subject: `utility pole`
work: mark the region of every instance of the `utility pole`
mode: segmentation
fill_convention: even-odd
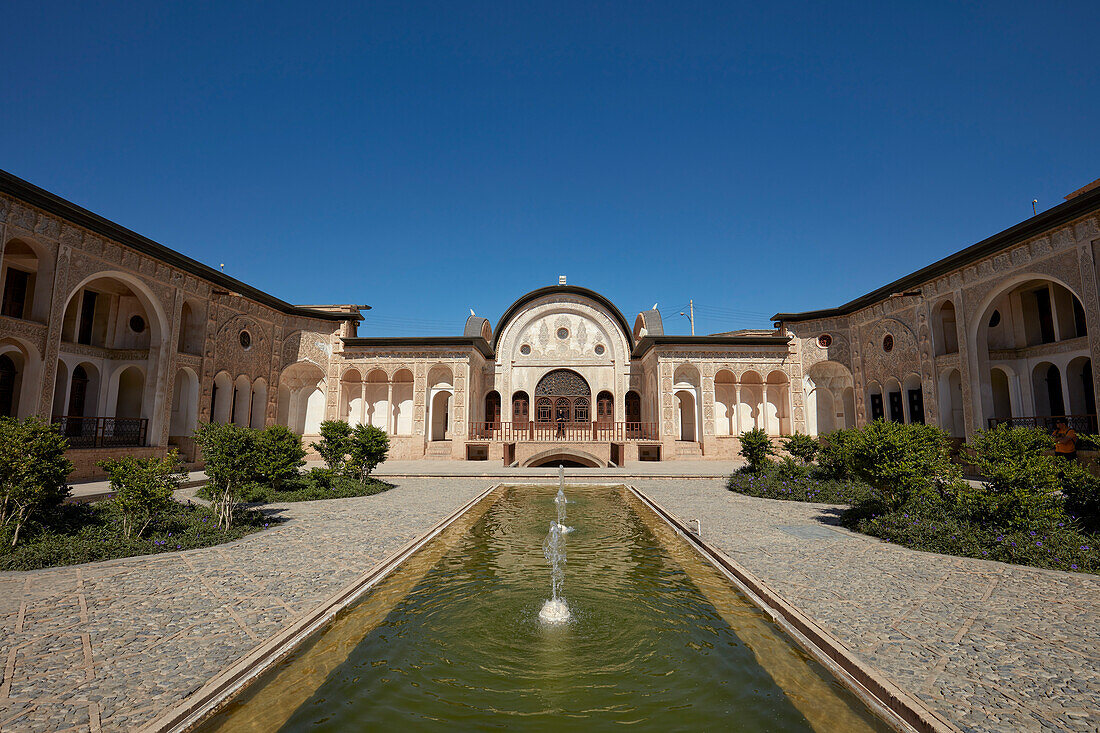
[[[694,313],[693,300],[689,300],[689,318],[691,326],[691,335],[694,336],[695,332]],[[680,314],[683,317],[685,314],[682,310]]]

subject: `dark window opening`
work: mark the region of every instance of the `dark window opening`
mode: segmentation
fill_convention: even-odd
[[[901,392],[889,392],[889,398],[890,420],[893,422],[900,423],[904,422],[904,416],[902,396]]]
[[[1072,299],[1073,307],[1073,312],[1075,331],[1075,337],[1081,337],[1087,335],[1087,330],[1085,314],[1081,303],[1075,297]]]
[[[870,396],[871,416],[871,421],[883,419],[885,415],[883,399],[881,394],[873,394]]]
[[[9,267],[7,272],[1,313],[5,316],[16,318],[23,318],[27,293],[29,286],[29,273]]]
[[[1041,343],[1050,343],[1055,342],[1053,312],[1052,314],[1050,293],[1048,289],[1044,288],[1033,291],[1036,301]]]
[[[92,336],[97,297],[96,293],[92,291],[85,291],[82,299],[80,315],[80,321],[77,339],[77,343],[90,345],[92,341]]]
[[[913,423],[924,424],[925,422],[923,403],[923,392],[919,389],[910,389],[907,393],[909,406],[910,422]]]

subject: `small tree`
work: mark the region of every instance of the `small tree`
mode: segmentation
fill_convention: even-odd
[[[323,421],[320,426],[320,433],[321,439],[319,443],[311,443],[311,447],[317,451],[330,470],[343,473],[345,460],[351,450],[351,428],[347,422],[341,421]]]
[[[803,465],[809,464],[813,461],[819,450],[819,444],[817,440],[810,436],[796,432],[784,440],[783,447],[790,454],[801,461]]]
[[[766,432],[758,427],[745,432],[740,436],[741,444],[740,453],[747,461],[750,472],[759,473],[769,461],[767,456],[774,455],[775,450]]]
[[[13,526],[11,546],[15,547],[24,524],[32,517],[45,517],[59,506],[69,494],[66,479],[74,466],[65,456],[68,443],[56,428],[34,417],[21,421],[6,417],[0,419],[0,526],[11,522]]]
[[[389,439],[387,434],[378,427],[358,425],[354,430],[350,439],[350,456],[347,466],[349,473],[353,474],[361,481],[365,480],[378,464],[386,459],[389,447]]]
[[[904,424],[877,420],[854,434],[851,447],[853,468],[856,476],[870,485],[878,492],[889,507],[898,508],[919,492],[929,490],[943,492],[956,489],[961,475],[959,468],[949,459],[947,435],[938,427],[920,424]]]
[[[305,451],[302,446],[301,438],[283,425],[273,425],[257,433],[256,438],[256,453],[255,480],[278,490],[288,482],[298,478],[300,469],[304,464]]]
[[[199,426],[195,433],[195,438],[201,449],[206,466],[205,471],[209,480],[209,487],[219,527],[228,530],[232,523],[234,512],[241,498],[241,490],[255,474],[257,454],[256,447],[256,431],[231,424],[207,423]]]
[[[127,456],[120,459],[100,461],[96,464],[107,472],[114,496],[109,503],[121,516],[124,536],[128,539],[139,538],[151,522],[160,518],[173,505],[173,493],[178,487],[182,477],[178,453],[174,449],[162,458],[138,458]]]

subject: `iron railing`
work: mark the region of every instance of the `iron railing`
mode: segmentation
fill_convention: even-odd
[[[1057,422],[1065,421],[1070,428],[1079,433],[1097,434],[1097,415],[1065,415],[1063,416],[1035,416],[1004,418],[989,418],[988,423],[989,428],[993,428],[1000,424],[1007,424],[1013,427],[1028,427],[1038,429],[1047,432],[1052,432],[1056,427]]]
[[[70,448],[80,449],[87,448],[125,447],[143,446],[146,442],[148,427],[148,419],[142,418],[85,417],[56,415],[52,421],[67,439]]]
[[[479,441],[521,442],[534,441],[567,441],[571,442],[657,440],[657,423],[634,422],[541,423],[537,422],[495,422],[471,421],[469,425],[469,439]]]

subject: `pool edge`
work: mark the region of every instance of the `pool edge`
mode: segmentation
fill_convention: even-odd
[[[626,483],[627,488],[641,501],[667,523],[707,560],[732,581],[752,602],[763,610],[808,653],[837,677],[839,681],[891,725],[903,724],[906,729],[926,733],[962,733],[959,729],[919,699],[903,690],[857,656],[808,616],[789,603],[777,592],[742,565],[694,533],[677,517],[635,486]]]
[[[498,483],[486,488],[453,512],[382,560],[361,576],[325,600],[312,611],[292,623],[229,666],[223,669],[199,688],[139,728],[137,733],[177,733],[190,730],[220,708],[262,674],[297,649],[315,633],[331,622],[338,612],[354,603],[366,592],[396,570],[412,555],[499,487]]]

